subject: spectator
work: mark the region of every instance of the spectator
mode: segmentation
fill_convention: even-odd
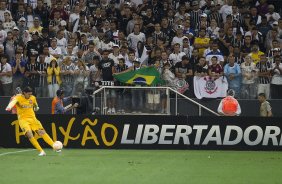
[[[24,84],[32,87],[33,93],[34,94],[36,94],[35,91],[36,88],[39,87],[39,77],[38,70],[37,53],[32,53],[25,67],[25,76],[27,80],[27,84]]]
[[[247,56],[251,51],[252,47],[251,42],[251,37],[252,36],[248,35],[246,36],[245,36],[243,41],[244,43],[241,48],[242,56],[243,57]]]
[[[213,37],[215,39],[219,37],[219,32],[220,28],[219,28],[215,19],[211,19],[210,24],[210,25],[207,29],[209,37]]]
[[[66,54],[67,51],[66,50],[68,44],[67,43],[67,39],[63,36],[65,36],[64,32],[61,30],[60,29],[57,33],[57,48],[58,46],[61,50],[61,54],[63,55]]]
[[[100,57],[96,56],[94,57],[93,58],[93,65],[91,65],[89,69],[90,73],[90,86],[92,87],[96,87],[95,84],[95,82],[103,80],[101,78],[101,74],[98,68],[99,67],[99,63]],[[120,60],[123,59],[124,62],[124,59],[123,58],[118,59]],[[119,71],[118,69],[117,71]]]
[[[235,62],[235,57],[233,55],[229,55],[228,58],[228,62],[224,67],[224,76],[227,77],[228,84],[228,88],[231,89],[233,89],[235,92],[236,97],[240,97],[241,79],[241,71],[240,66],[236,63]]]
[[[263,93],[264,93],[266,98],[269,99],[270,95],[270,79],[271,63],[269,62],[268,61],[265,54],[261,54],[259,62],[256,65],[257,74],[259,78],[258,79],[258,94]]]
[[[43,46],[39,39],[39,33],[37,32],[32,32],[32,38],[31,40],[27,42],[27,45],[25,51],[25,55],[29,58],[32,53],[37,54],[41,53],[43,49]]]
[[[249,57],[250,55],[253,61],[255,65],[256,64],[259,62],[260,58],[260,56],[264,55],[264,52],[261,52],[259,49],[259,47],[257,43],[254,43],[251,48],[251,53],[250,51]]]
[[[282,71],[281,56],[275,56],[274,61],[273,65],[272,63],[271,75],[272,73],[271,86],[271,98],[274,99],[282,99]]]
[[[259,93],[258,97],[260,104],[261,102],[260,109],[260,116],[263,117],[269,117],[273,116],[272,111],[272,109],[269,102],[266,99],[266,95],[263,93]]]
[[[27,5],[26,8],[26,21],[27,27],[29,30],[32,26],[33,27],[34,16],[33,12],[33,8],[29,5]]]
[[[33,21],[33,26],[31,26],[29,27],[29,31],[30,33],[34,32],[38,32],[40,35],[42,32],[43,27],[41,26],[40,25],[40,18],[38,16],[34,16]]]
[[[207,38],[206,35],[206,28],[201,28],[199,32],[199,37],[197,37],[195,38],[194,47],[197,49],[199,49],[199,55],[202,56],[203,56],[204,52],[205,49],[209,47],[209,44],[210,38]]]
[[[232,13],[232,8],[233,0],[227,0],[227,3],[220,8],[219,12],[222,16],[223,19],[223,23],[226,23],[226,17]]]
[[[69,57],[64,58],[61,68],[60,74],[61,74],[62,83],[61,85],[61,89],[64,89],[64,92],[66,96],[70,96],[72,94],[74,81],[74,75],[75,69],[76,67],[74,63],[72,63],[71,57],[67,56]]]
[[[14,22],[12,17],[10,11],[6,10],[4,13],[4,16],[3,27],[6,32],[12,31],[12,28],[16,26],[16,23]]]
[[[140,40],[137,45],[137,47],[135,55],[138,60],[141,64],[142,65],[148,65],[148,62],[149,58],[147,49],[144,44],[144,42],[143,44]]]
[[[59,59],[63,53],[62,52],[61,48],[59,46],[58,48],[57,42],[58,42],[56,38],[52,38],[51,43],[51,47],[49,47],[49,53],[54,57],[57,59]]]
[[[88,64],[88,66],[92,64],[93,57],[98,56],[100,56],[100,53],[97,51],[93,42],[90,42],[88,48],[88,50],[83,53],[82,59],[85,63],[87,66]]]
[[[196,0],[192,2],[192,11],[190,13],[191,16],[190,20],[192,24],[191,25],[192,29],[194,29],[197,33],[196,28],[198,27],[200,20],[200,16],[201,16],[203,12],[202,11],[199,7],[199,2]]]
[[[208,72],[209,76],[214,78],[217,79],[222,76],[223,76],[223,70],[222,66],[218,63],[218,59],[217,56],[213,56],[211,59],[211,65],[209,67]]]
[[[246,99],[255,99],[257,95],[257,84],[255,80],[257,76],[256,73],[256,66],[252,61],[252,60],[250,56],[246,56],[243,63],[241,64],[242,78],[242,79],[241,98]]]
[[[275,10],[274,5],[270,4],[269,6],[268,4],[268,12],[265,16],[267,17],[267,22],[268,20],[269,24],[271,24],[275,21],[277,21],[281,18],[280,17],[279,13],[273,11]]]
[[[187,96],[192,97],[194,97],[193,84],[193,70],[192,66],[189,62],[189,58],[185,55],[182,57],[182,61],[175,64],[175,76],[178,78],[182,80],[184,80],[188,83],[190,87],[189,86],[189,91],[187,92]]]
[[[20,52],[17,52],[15,59],[11,62],[11,65],[13,73],[13,90],[14,92],[17,87],[23,87],[24,77],[26,61],[22,58],[22,56]]]
[[[137,43],[140,41],[144,43],[146,40],[145,34],[141,32],[140,31],[140,25],[136,24],[135,26],[134,24],[134,29],[133,33],[131,33],[129,34],[127,39],[128,39],[129,44],[130,48],[134,49],[135,51],[137,48]]]
[[[90,73],[89,68],[82,60],[78,60],[77,65],[75,69],[74,74],[75,76],[73,93],[71,93],[75,96],[81,96],[84,92],[84,90],[88,87],[89,81],[89,75]]]
[[[47,75],[47,69],[48,65],[45,61],[45,56],[44,54],[40,54],[39,57],[39,61],[37,65],[37,71],[39,76],[38,77],[38,85],[35,89],[38,98],[39,97],[47,97],[49,96],[48,93]]]
[[[169,55],[169,60],[171,60],[174,67],[176,64],[177,63],[182,61],[182,57],[185,56],[185,53],[180,51],[180,44],[178,43],[176,43],[173,48],[173,52]]]
[[[10,64],[8,62],[8,56],[5,55],[1,57],[0,72],[0,78],[1,86],[3,91],[3,95],[6,96],[11,96],[13,87],[12,82],[13,84],[12,75],[12,68]]]
[[[250,8],[251,21],[250,19],[251,23],[253,23],[255,25],[259,25],[261,22],[261,17],[262,16],[258,15],[257,7],[254,6]]]
[[[218,63],[215,64],[219,64],[223,65],[224,61],[224,59],[223,55],[219,49],[218,48],[218,43],[215,41],[213,41],[211,47],[210,52],[208,52],[206,56],[206,60],[207,60],[209,65],[213,64],[211,62],[211,58],[215,56],[217,60]]]
[[[115,71],[114,61],[113,60],[108,58],[109,52],[108,50],[104,50],[103,52],[102,50],[102,59],[99,64],[98,67],[98,68],[102,74],[102,80],[105,81],[112,81],[114,80],[113,75],[113,73],[117,73]],[[115,114],[116,112],[116,94],[115,90],[111,90],[111,89],[107,91],[107,108],[108,106],[107,113],[110,114]]]
[[[34,14],[37,15],[41,18],[42,23],[42,27],[46,27],[44,28],[48,27],[49,12],[47,8],[44,5],[43,0],[37,0],[37,5],[35,9],[34,10]]]
[[[56,94],[56,92],[59,88],[61,83],[60,72],[60,68],[57,62],[57,60],[56,58],[52,58],[50,64],[47,69],[47,79],[48,85],[49,97],[54,98]]]
[[[18,43],[13,39],[13,35],[11,31],[10,30],[7,34],[7,37],[3,44],[4,48],[4,52],[6,53],[8,57],[8,61],[14,60],[15,59],[16,49]]]
[[[208,14],[208,19],[211,21],[213,19],[215,20],[218,26],[218,27],[222,27],[222,24],[223,22],[221,14],[217,11],[215,2],[214,4],[211,4],[211,9],[210,9],[211,11],[209,15]]]
[[[204,57],[202,57],[199,59],[199,63],[197,63],[194,70],[195,70],[194,75],[199,77],[203,77],[208,75],[208,66],[206,61]]]

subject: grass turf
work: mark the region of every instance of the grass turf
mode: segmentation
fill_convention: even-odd
[[[58,183],[67,184],[102,184],[106,183],[117,184],[150,184],[154,183],[159,184],[219,184],[272,184],[281,183],[282,179],[281,169],[282,165],[282,154],[279,152],[260,152],[218,151],[199,151],[177,150],[170,151],[166,150],[104,150],[82,149],[64,149],[61,154],[56,153],[51,150],[45,150],[48,156],[44,157],[38,157],[36,151],[23,152],[14,154],[2,155],[1,154],[8,152],[18,151],[21,149],[0,149],[0,180],[0,184],[10,184],[19,183],[23,184],[30,183],[54,184]]]

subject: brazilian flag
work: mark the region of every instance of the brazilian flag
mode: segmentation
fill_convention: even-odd
[[[135,85],[156,85],[163,82],[162,81],[160,75],[160,74],[155,67],[145,67],[138,70],[133,71],[129,71],[124,73],[114,75],[114,78],[119,81],[123,83]]]

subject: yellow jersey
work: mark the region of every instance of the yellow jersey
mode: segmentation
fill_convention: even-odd
[[[39,28],[31,27],[29,30],[30,33],[35,32],[42,33],[43,26],[42,28],[42,26],[37,27]]]
[[[34,107],[36,107],[38,106],[35,95],[34,97],[32,94],[29,99],[27,99],[23,96],[25,95],[18,95],[13,99],[17,101],[16,104],[18,118],[19,120],[22,119],[32,118],[36,118],[35,116]]]
[[[260,60],[260,56],[264,54],[263,52],[259,51],[257,52],[259,53],[254,53],[252,52],[248,55],[251,56],[252,59],[254,64],[257,64]]]
[[[194,43],[195,44],[209,44],[210,38],[202,37],[204,38],[200,37],[196,37]],[[199,55],[202,57],[204,53],[204,50],[207,48],[201,47],[203,48],[199,48]]]

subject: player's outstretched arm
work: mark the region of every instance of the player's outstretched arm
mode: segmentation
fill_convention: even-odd
[[[7,107],[6,106],[6,111],[11,111],[11,109],[15,106],[18,101],[17,98],[13,98],[9,103]]]

